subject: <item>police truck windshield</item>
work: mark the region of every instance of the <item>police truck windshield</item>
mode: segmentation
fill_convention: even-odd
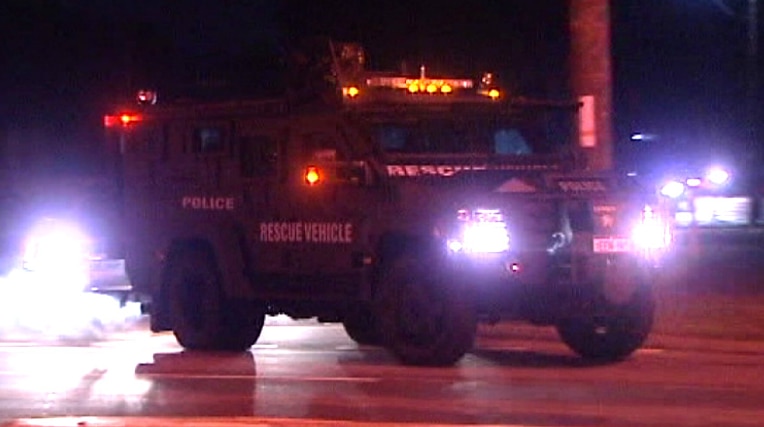
[[[377,145],[386,153],[417,154],[431,153],[436,154],[472,154],[506,156],[521,156],[556,153],[569,141],[563,128],[553,126],[547,122],[532,120],[498,120],[478,119],[451,120],[447,119],[434,119],[403,121],[382,121],[373,123],[371,127],[371,135]]]

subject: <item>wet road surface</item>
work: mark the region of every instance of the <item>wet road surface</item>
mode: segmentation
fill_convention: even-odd
[[[502,326],[483,330],[474,351],[453,368],[416,368],[400,366],[386,351],[373,347],[360,347],[347,338],[340,326],[301,322],[267,326],[252,352],[237,355],[182,352],[171,334],[151,334],[143,327],[112,334],[108,339],[92,343],[0,341],[0,422],[22,417],[92,416],[163,417],[224,417],[211,419],[226,424],[233,417],[246,417],[238,422],[313,425],[319,422],[408,423],[556,426],[655,426],[764,426],[764,344],[689,340],[657,336],[630,359],[617,364],[595,365],[584,363],[565,348],[550,329]],[[150,425],[146,418],[128,418],[140,425]]]

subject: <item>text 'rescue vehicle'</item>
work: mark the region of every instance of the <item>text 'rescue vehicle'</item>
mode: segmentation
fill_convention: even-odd
[[[539,102],[506,96],[487,74],[479,81],[428,77],[423,67],[417,77],[365,71],[362,48],[352,44],[333,44],[330,51],[323,96],[309,99],[293,94],[282,99],[162,104],[150,93],[141,93],[143,103],[108,115],[105,122],[120,157],[127,269],[135,289],[150,295],[151,329],[157,331],[172,330],[180,344],[189,349],[245,350],[257,341],[267,315],[286,314],[292,317],[342,322],[350,337],[362,344],[382,344],[407,365],[452,365],[472,348],[477,323],[511,319],[556,326],[564,342],[583,357],[618,361],[642,345],[652,326],[654,305],[651,289],[652,266],[670,242],[670,230],[652,196],[613,176],[576,171],[576,104],[567,102]]]

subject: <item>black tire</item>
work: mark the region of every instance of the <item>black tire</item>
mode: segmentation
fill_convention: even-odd
[[[371,308],[364,305],[359,305],[348,309],[344,312],[342,322],[345,330],[349,337],[357,343],[363,345],[381,345],[383,341],[377,325],[376,318]]]
[[[219,271],[211,247],[201,242],[189,242],[173,245],[168,254],[163,274],[163,284],[167,289],[169,297],[169,306],[173,332],[180,345],[189,350],[243,351],[253,346],[259,336],[264,324],[264,310],[254,303],[240,300],[227,300],[224,295]]]
[[[474,306],[468,298],[459,291],[455,284],[446,279],[447,275],[436,265],[437,257],[419,253],[408,252],[398,257],[385,269],[379,282],[379,293],[377,317],[379,330],[387,347],[405,364],[424,366],[446,366],[455,364],[473,345],[477,327],[477,323]]]
[[[585,307],[585,312],[557,323],[557,330],[563,342],[574,351],[585,359],[604,362],[613,362],[623,360],[641,347],[651,331],[654,319],[655,303],[653,295],[649,288],[645,287],[632,294],[630,300],[624,303],[616,303],[609,301],[603,296],[598,297]]]
[[[219,349],[231,351],[246,351],[252,347],[257,341],[261,333],[265,323],[265,305],[261,303],[243,300],[227,301],[224,319],[225,329]]]

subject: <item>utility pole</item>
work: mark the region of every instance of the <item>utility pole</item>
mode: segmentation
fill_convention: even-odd
[[[757,100],[759,95],[758,68],[758,9],[757,0],[748,0],[747,19],[746,82],[746,116],[747,123],[749,150],[746,150],[753,155],[756,162],[760,161],[759,156],[761,153],[758,139],[758,123],[759,109]]]
[[[609,0],[570,0],[571,64],[573,92],[582,103],[579,125],[579,144],[586,160],[587,169],[593,171],[613,169],[614,143],[612,117],[612,86],[610,13]]]

